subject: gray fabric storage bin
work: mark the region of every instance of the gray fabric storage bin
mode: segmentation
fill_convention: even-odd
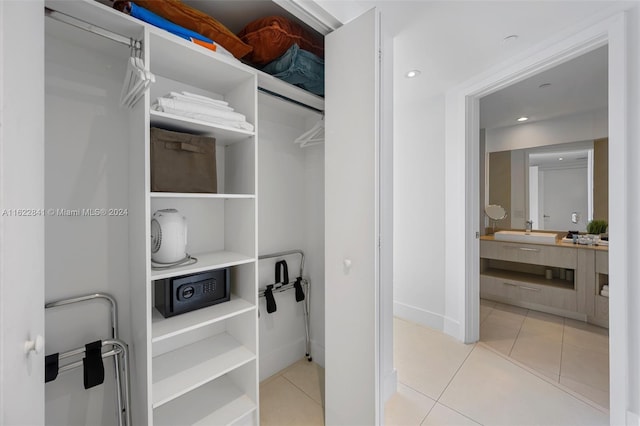
[[[215,138],[166,130],[151,127],[151,142],[150,152],[151,162],[151,192],[202,193],[217,193],[216,157],[215,152]]]

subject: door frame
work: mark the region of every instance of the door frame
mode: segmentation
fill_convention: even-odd
[[[459,323],[444,331],[468,343],[479,340],[479,241],[477,237],[480,227],[479,186],[477,180],[479,169],[479,102],[480,98],[602,46],[608,45],[609,87],[609,162],[616,165],[609,168],[609,205],[617,208],[609,208],[610,222],[614,224],[609,233],[615,243],[609,247],[610,270],[614,280],[620,283],[610,297],[610,420],[612,424],[624,424],[629,396],[627,380],[628,368],[628,308],[627,304],[629,265],[627,250],[629,240],[625,232],[630,219],[627,200],[628,184],[631,175],[626,163],[626,155],[630,142],[627,138],[628,120],[627,99],[627,19],[625,11],[609,11],[609,16],[603,15],[578,29],[560,35],[527,51],[522,55],[454,88],[446,94],[446,232],[448,236],[446,248],[446,274],[447,316],[459,318]],[[460,253],[464,253],[464,262],[460,262]]]

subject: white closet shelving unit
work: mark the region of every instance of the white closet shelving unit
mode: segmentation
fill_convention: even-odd
[[[257,193],[256,171],[257,131],[245,131],[155,111],[149,110],[149,126],[205,135],[216,138],[218,194],[156,193],[147,190],[146,197],[149,207],[144,219],[148,222],[153,211],[164,208],[176,208],[187,217],[189,229],[189,251],[198,258],[197,264],[166,270],[147,270],[146,283],[151,289],[146,295],[152,322],[149,335],[151,383],[150,402],[154,424],[230,424],[244,418],[250,423],[257,423],[258,416],[257,369],[257,279],[256,270],[257,248]],[[146,101],[150,102],[170,91],[185,90],[227,101],[251,123],[257,125],[257,76],[244,66],[219,59],[219,55],[211,53],[166,33],[146,29],[146,56],[149,69],[157,78]],[[169,318],[162,317],[152,306],[152,293],[155,280],[227,267],[231,270],[232,299],[228,302]]]
[[[129,232],[131,328],[133,337],[129,342],[133,355],[133,407],[134,424],[162,425],[258,423],[257,224],[257,72],[239,62],[209,51],[130,17],[93,0],[47,1],[47,7],[118,34],[142,41],[145,64],[157,79],[150,90],[130,112],[129,123],[123,123],[129,130]],[[150,126],[216,137],[216,151],[218,194],[164,193],[150,191]],[[153,306],[154,280],[230,267],[232,296],[231,301],[165,319]],[[188,219],[188,252],[199,259],[196,264],[165,270],[152,270],[150,260],[150,218],[155,210],[174,207]],[[183,90],[225,100],[256,127],[253,131],[241,130],[151,110],[150,105],[156,98],[169,92]]]

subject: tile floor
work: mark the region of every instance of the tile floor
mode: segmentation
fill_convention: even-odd
[[[504,351],[513,352],[519,334],[507,328],[498,330],[490,342],[466,345],[437,331],[396,318],[394,322],[394,356],[399,380],[397,393],[389,400],[385,408],[384,425],[436,425],[440,426],[455,425],[608,425],[608,411],[571,390],[562,379],[562,371],[566,370],[566,380],[582,380],[583,361],[591,356],[576,355],[578,362],[570,367],[562,366],[559,371],[560,383],[555,380],[554,371],[546,362],[547,358],[556,359],[542,351],[532,351],[541,362],[537,371],[507,356]],[[260,419],[263,426],[279,425],[323,426],[324,370],[316,364],[302,360],[262,382],[260,386]],[[541,339],[556,339],[546,328],[533,320],[540,320],[535,313],[521,319],[501,306],[482,301],[483,324],[493,314],[488,326],[504,315],[504,323],[515,326],[519,321],[520,327],[529,319],[523,334],[522,346],[515,354],[527,353],[528,336],[542,335]],[[570,332],[565,330],[563,339],[571,350],[586,345],[602,349],[601,335],[569,323]],[[602,377],[595,377],[590,383],[594,384]],[[511,344],[502,340],[514,338]],[[557,322],[548,327],[560,327]]]
[[[480,341],[534,370],[584,396],[605,408],[609,408],[609,377],[608,330],[582,322],[526,309],[481,299],[480,330]]]
[[[309,362],[304,358],[294,364],[266,379],[260,385],[260,426],[322,426],[324,422],[324,412],[323,408],[324,394],[324,369],[314,362]]]

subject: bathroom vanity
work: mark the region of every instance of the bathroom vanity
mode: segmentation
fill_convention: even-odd
[[[499,241],[492,236],[483,236],[480,240],[480,296],[484,298],[592,323],[608,328],[608,298],[601,295],[603,286],[608,284],[608,246],[580,245],[558,241],[550,243],[526,243]]]

